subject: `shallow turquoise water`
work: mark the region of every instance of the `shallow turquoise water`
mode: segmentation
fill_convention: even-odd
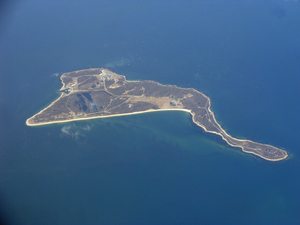
[[[72,123],[31,128],[24,127],[24,133],[16,148],[12,148],[2,165],[7,170],[1,176],[6,182],[1,184],[11,208],[10,214],[18,215],[18,220],[30,223],[92,223],[170,223],[182,222],[189,223],[200,221],[204,223],[240,223],[246,221],[251,223],[263,220],[272,223],[285,221],[286,215],[295,216],[297,204],[294,200],[298,193],[297,189],[291,189],[289,185],[298,186],[297,175],[288,173],[289,169],[298,169],[298,164],[291,160],[274,164],[240,152],[235,149],[227,147],[219,138],[204,134],[200,128],[192,125],[188,114],[180,112],[160,112],[115,118],[76,122]]]
[[[159,3],[141,3],[133,1],[128,4],[102,2],[85,4],[80,1],[65,2],[60,4],[40,1],[28,1],[15,8],[14,14],[6,19],[9,25],[0,41],[0,119],[0,180],[1,210],[8,221],[14,224],[114,224],[172,224],[176,223],[245,224],[297,224],[300,220],[298,213],[300,205],[299,152],[299,80],[298,76],[299,66],[299,3],[289,2],[251,2],[245,1],[225,3],[185,3],[180,1]],[[239,150],[228,146],[217,136],[205,133],[191,122],[190,114],[182,112],[161,112],[27,128],[25,124],[26,119],[45,107],[60,95],[56,92],[61,86],[60,79],[52,74],[91,67],[106,67],[125,76],[130,80],[155,80],[162,83],[195,88],[207,94],[212,100],[212,107],[220,124],[232,135],[274,145],[288,150],[292,157],[285,161],[274,163],[243,153]]]

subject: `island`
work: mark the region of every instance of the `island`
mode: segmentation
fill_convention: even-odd
[[[85,120],[97,118],[102,118],[158,111],[178,110],[187,112],[191,114],[193,122],[205,131],[219,135],[231,146],[241,148],[243,152],[250,153],[270,161],[278,161],[289,157],[286,151],[270,145],[258,143],[248,140],[238,139],[230,136],[220,125],[216,120],[214,113],[210,110],[211,104],[211,100],[204,94],[192,88],[183,88],[172,85],[163,85],[157,82],[149,80],[141,81],[128,81],[125,76],[117,74],[105,68],[92,68],[62,74],[60,78],[62,82],[63,86],[60,90],[61,94],[59,98],[52,103],[47,107],[28,119],[25,123],[29,126],[36,126],[57,123],[62,123],[79,120]]]

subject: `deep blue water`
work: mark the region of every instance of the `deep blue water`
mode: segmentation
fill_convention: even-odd
[[[2,5],[0,28],[0,179],[1,217],[12,224],[220,224],[300,224],[300,162],[299,157],[300,95],[300,3],[296,1],[97,1],[40,1],[34,0]],[[212,107],[220,124],[233,136],[271,144],[287,150],[292,157],[280,162],[269,162],[227,146],[219,137],[205,133],[191,122],[190,116],[183,112],[162,112],[28,128],[24,121],[59,97],[57,91],[62,85],[57,74],[92,67],[106,67],[125,76],[130,80],[154,80],[162,83],[194,88],[207,94],[212,100]]]

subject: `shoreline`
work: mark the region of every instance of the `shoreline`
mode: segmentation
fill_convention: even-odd
[[[147,113],[165,111],[181,111],[189,113],[192,117],[192,119],[193,123],[202,128],[205,132],[210,133],[212,133],[221,136],[224,141],[230,146],[234,147],[241,148],[243,152],[250,154],[252,154],[260,157],[268,161],[280,161],[285,159],[289,156],[285,154],[285,157],[277,159],[270,159],[258,154],[254,152],[244,150],[244,147],[240,145],[234,145],[228,142],[221,134],[213,131],[207,131],[205,127],[197,123],[194,119],[194,115],[191,110],[185,109],[181,109],[177,108],[179,109],[159,109],[153,110],[155,109],[149,110],[130,113],[118,114],[102,116],[97,116],[86,118],[79,118],[66,120],[49,122],[42,123],[36,124],[29,124],[28,121],[30,118],[26,120],[26,125],[29,126],[40,126],[53,124],[62,123],[66,123],[74,121],[78,121],[94,119],[108,118],[112,117],[127,116]],[[221,128],[224,133],[228,136],[235,140],[240,141],[244,139],[237,139],[233,137],[232,137],[228,134]],[[253,143],[256,143],[252,141],[246,139],[243,141],[249,141]],[[213,116],[213,117],[215,121],[214,114]],[[49,107],[52,105],[51,103]],[[270,146],[272,145],[267,145]]]
[[[285,159],[289,156],[288,155],[287,153],[283,158],[276,159],[273,159],[267,158],[261,155],[254,152],[248,151],[245,150],[243,146],[239,145],[235,145],[230,143],[221,133],[219,133],[212,131],[208,131],[205,127],[200,124],[199,124],[194,120],[194,116],[192,112],[189,113],[192,115],[192,119],[195,124],[202,128],[205,132],[210,133],[212,133],[221,136],[224,141],[229,145],[233,147],[237,147],[242,149],[242,151],[246,153],[255,155],[260,157],[266,160],[271,161],[280,161]],[[252,143],[256,143],[256,142],[246,139],[238,139],[233,137],[226,132],[220,125],[216,120],[215,117],[214,113],[212,112],[210,108],[211,106],[211,102],[210,98],[205,95],[207,98],[209,102],[209,106],[208,109],[211,116],[212,114],[212,117],[214,121],[218,126],[218,127],[226,136],[231,138],[236,141],[248,141]],[[275,147],[273,146],[268,144],[264,144],[264,145],[272,147]]]
[[[79,118],[66,120],[49,122],[40,123],[36,124],[32,124],[28,123],[28,120],[33,117],[30,117],[30,118],[26,120],[26,125],[29,126],[39,126],[52,124],[59,123],[65,123],[75,121],[85,120],[96,119],[106,118],[113,117],[125,116],[138,114],[149,113],[159,111],[183,111],[187,112],[191,114],[191,111],[186,109],[181,109],[177,108],[179,109],[155,109],[143,111],[140,111],[131,113],[127,113],[110,115],[101,116],[97,116],[86,118]],[[50,105],[49,106],[50,108]]]
[[[149,81],[157,84],[161,86],[171,86],[175,87],[179,89],[189,89],[197,92],[207,99],[208,103],[205,107],[210,120],[214,127],[217,128],[217,131],[209,130],[203,125],[195,120],[196,115],[191,109],[181,108],[168,108],[150,109],[143,111],[138,111],[129,113],[125,113],[109,115],[103,115],[88,117],[81,117],[69,119],[58,121],[45,122],[33,124],[29,122],[29,120],[42,113],[66,95],[63,91],[60,96],[49,105],[45,108],[31,117],[26,120],[26,126],[39,126],[60,123],[66,123],[68,122],[85,120],[107,118],[112,117],[125,116],[146,113],[164,111],[181,111],[188,112],[192,117],[193,123],[202,128],[206,132],[215,134],[221,136],[224,141],[230,146],[234,147],[241,148],[243,152],[255,155],[269,161],[278,161],[286,159],[288,157],[288,153],[284,150],[275,147],[267,144],[261,144],[267,146],[273,148],[277,151],[281,151],[285,152],[284,156],[280,158],[272,159],[273,158],[268,158],[260,154],[255,152],[259,150],[248,146],[249,143],[254,144],[260,144],[253,141],[245,139],[238,139],[233,137],[226,132],[217,121],[214,114],[211,110],[211,99],[203,93],[199,91],[192,88],[182,88],[175,85],[164,85],[154,81]],[[126,76],[115,74],[124,78],[126,82],[139,82],[139,80],[126,80]],[[66,85],[63,80],[63,73],[60,79],[63,85],[60,90],[65,89]],[[102,72],[106,69],[102,69]],[[247,143],[241,143],[245,141]],[[109,72],[114,73],[108,70]]]

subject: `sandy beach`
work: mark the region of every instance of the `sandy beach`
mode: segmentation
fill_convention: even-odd
[[[61,123],[65,123],[75,121],[87,120],[94,119],[107,118],[112,117],[127,116],[131,115],[147,113],[163,111],[183,111],[191,114],[192,115],[192,119],[195,124],[200,127],[206,132],[213,133],[218,135],[221,136],[224,141],[229,145],[233,147],[237,147],[242,149],[243,152],[253,154],[262,158],[269,161],[279,161],[287,158],[289,156],[287,155],[286,154],[284,158],[276,159],[270,159],[256,153],[248,151],[245,150],[243,146],[239,145],[234,145],[229,142],[224,136],[217,132],[211,131],[207,131],[205,127],[198,123],[194,120],[194,114],[190,111],[192,110],[182,109],[157,109],[155,110],[151,109],[153,110],[149,110],[143,111],[130,113],[120,114],[102,116],[98,116],[86,118],[79,118],[67,120],[59,121],[48,122],[36,124],[31,124],[27,121],[30,119],[26,120],[26,125],[29,126],[39,126],[52,124]],[[219,126],[222,131],[229,137],[237,141],[242,141],[244,140],[234,138],[227,134],[225,130],[222,129],[215,119],[214,114],[212,114],[215,121]],[[256,143],[250,140],[245,140],[243,141],[248,141],[254,143]],[[53,102],[52,104],[47,107],[49,107],[53,104],[55,103]],[[267,146],[274,147],[270,145],[269,145]]]
[[[132,99],[131,102],[133,104],[140,101],[143,102],[149,102],[153,104],[159,108],[157,109],[150,109],[142,111],[137,110],[136,112],[126,113],[118,113],[109,115],[105,115],[85,117],[80,117],[58,121],[45,122],[37,123],[30,123],[30,120],[36,116],[43,113],[46,110],[55,104],[55,103],[68,94],[62,92],[60,96],[47,107],[42,110],[26,120],[26,126],[37,126],[53,124],[58,123],[65,123],[73,121],[96,119],[131,115],[154,112],[163,111],[182,111],[190,113],[192,115],[192,119],[195,124],[200,127],[206,132],[216,134],[222,137],[222,139],[226,141],[229,146],[241,148],[243,152],[250,153],[258,156],[266,160],[273,161],[277,161],[282,160],[288,157],[287,152],[273,146],[264,144],[260,144],[249,140],[238,139],[230,136],[220,125],[216,120],[214,113],[211,110],[211,102],[210,98],[201,92],[191,88],[181,88],[174,85],[163,85],[159,83],[152,81],[147,81],[153,84],[157,84],[161,88],[167,87],[171,87],[175,88],[179,90],[188,90],[192,91],[186,96],[192,97],[195,92],[199,93],[201,97],[207,100],[204,107],[206,111],[205,115],[208,116],[208,120],[211,124],[213,128],[207,128],[199,121],[195,121],[195,114],[192,110],[188,109],[182,105],[169,107],[164,108],[166,103],[165,101],[169,102],[170,101],[169,97],[166,101],[162,96],[163,101],[162,102],[156,97],[149,96],[142,100],[140,96],[135,96],[135,100]],[[124,79],[126,83],[127,82],[137,83],[140,81],[136,80],[127,81],[125,76],[116,74],[109,70],[105,69],[98,69],[102,71],[97,77],[108,76],[112,77],[117,80],[120,78]],[[257,153],[257,151],[261,151],[265,153],[271,149],[274,155],[277,151],[282,153],[282,157],[277,155],[274,160],[272,157],[268,158],[261,154]],[[63,90],[68,86],[64,83],[64,79],[67,75],[63,74],[60,78],[63,85],[63,87],[59,90]],[[78,94],[78,87],[70,87],[72,92],[74,88]],[[80,71],[76,71],[76,73],[86,71],[81,69]],[[105,91],[108,92],[105,85],[104,83]],[[175,100],[171,100],[173,101],[177,104]],[[88,69],[91,70],[96,70],[94,69]],[[75,116],[75,113],[72,115]]]
[[[65,123],[75,121],[85,120],[96,119],[113,117],[124,116],[139,114],[155,112],[160,111],[184,111],[190,113],[191,113],[191,111],[186,109],[159,109],[153,110],[154,109],[150,110],[142,111],[137,112],[120,114],[109,115],[101,116],[97,116],[85,118],[78,118],[67,120],[57,121],[49,122],[34,124],[30,124],[28,121],[30,118],[26,120],[26,125],[29,126],[39,126],[52,124],[59,123]],[[53,103],[52,104],[47,107],[47,108],[51,106]],[[36,115],[37,115],[36,113],[33,117]],[[46,109],[45,107],[44,111]]]

